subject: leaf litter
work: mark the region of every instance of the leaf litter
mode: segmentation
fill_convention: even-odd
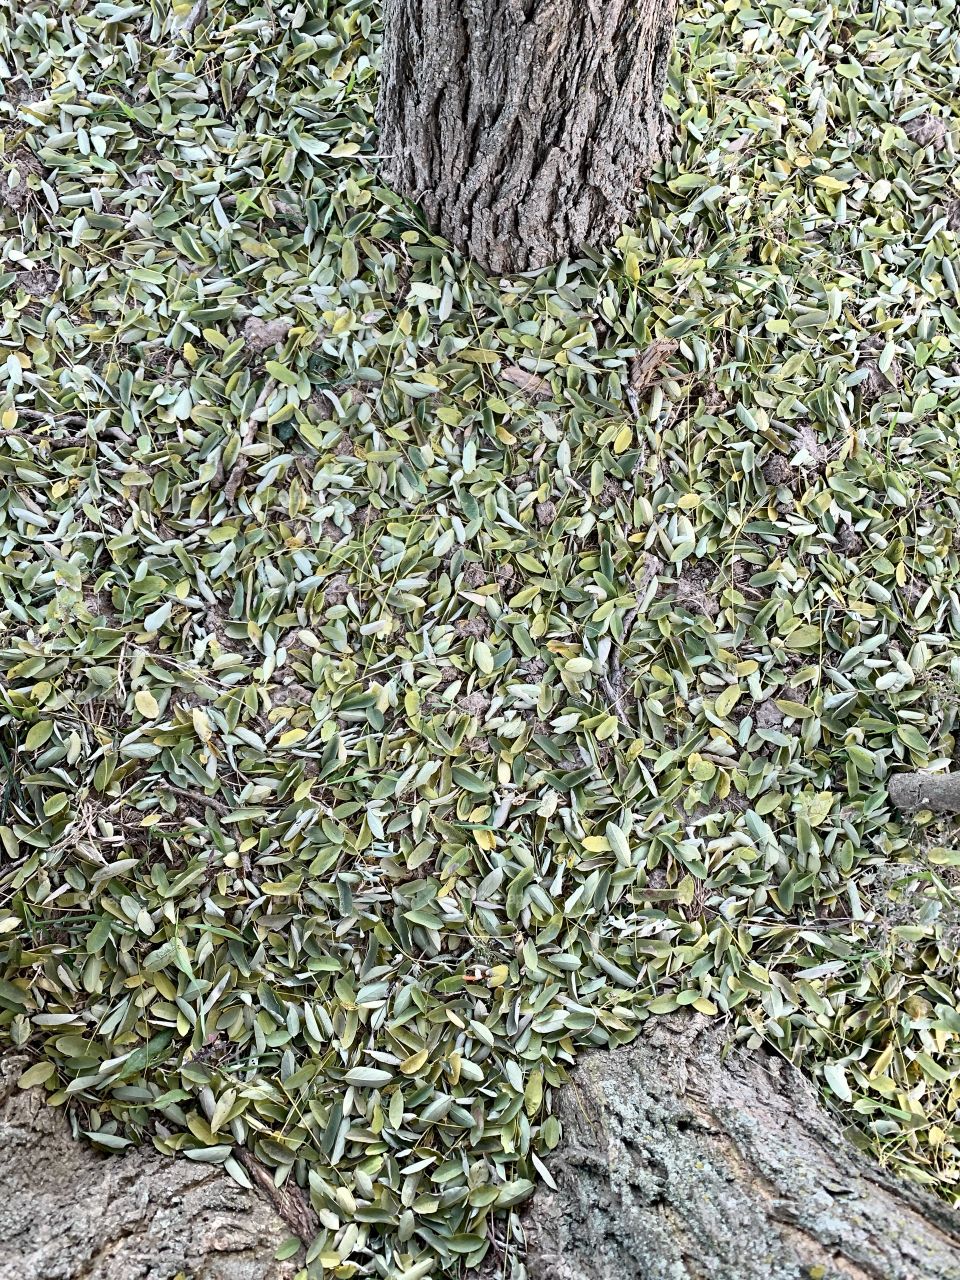
[[[648,1017],[687,1006],[726,1021],[740,1042],[771,1045],[816,1078],[858,1142],[899,1173],[960,1200],[957,834],[927,813],[909,822],[890,808],[884,782],[895,771],[953,762],[960,697],[960,492],[960,29],[956,5],[696,3],[682,14],[667,95],[675,142],[617,246],[511,282],[480,278],[378,182],[373,126],[380,13],[372,0],[186,5],[47,2],[0,7],[0,770],[0,1041],[32,1055],[27,1075],[104,1151],[143,1141],[294,1195],[304,1276],[451,1277],[491,1256],[502,1275],[522,1275],[520,1206],[562,1138],[551,1100],[582,1048],[626,1044]]]

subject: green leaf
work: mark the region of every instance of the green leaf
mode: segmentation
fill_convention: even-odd
[[[24,1071],[18,1078],[17,1083],[19,1088],[24,1090],[42,1085],[55,1076],[56,1068],[52,1062],[41,1060]]]
[[[380,1087],[390,1083],[395,1078],[392,1072],[374,1068],[360,1067],[355,1067],[346,1072],[344,1079],[347,1084],[362,1087]]]
[[[841,1100],[847,1102],[852,1102],[852,1095],[843,1066],[837,1063],[827,1063],[823,1069],[823,1074],[833,1093]]]
[[[27,750],[36,750],[45,744],[51,736],[54,728],[53,721],[40,721],[32,725],[25,738],[25,746]]]

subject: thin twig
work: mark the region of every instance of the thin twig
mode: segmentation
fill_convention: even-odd
[[[8,879],[22,866],[26,863],[31,855],[23,855],[17,859],[6,863],[0,868],[0,883],[4,883]]]
[[[232,813],[231,807],[223,802],[201,791],[195,793],[171,783],[165,782],[164,787],[172,793],[181,797],[195,802],[201,799],[204,804],[222,816]]]
[[[250,463],[250,459],[245,452],[253,442],[260,422],[260,412],[276,388],[276,381],[272,378],[268,378],[258,397],[253,410],[244,430],[238,457],[223,487],[225,496],[230,504],[234,501]],[[222,457],[213,480],[213,487],[219,487],[223,482],[224,467]]]
[[[62,413],[56,410],[39,410],[27,408],[17,405],[15,409],[18,416],[43,421],[52,419],[66,424],[88,426],[88,417],[75,413]]]
[[[619,655],[621,650],[626,646],[630,631],[639,612],[639,604],[624,614],[622,635],[619,644],[612,645],[609,658],[609,672],[601,675],[601,682],[609,700],[618,712],[623,699],[621,663]]]
[[[10,429],[8,434],[21,440],[47,444],[57,448],[78,446],[82,444],[88,444],[95,443],[95,439],[86,433],[56,437],[41,432],[27,431],[15,427]]]
[[[277,212],[285,216],[298,218],[305,224],[305,214],[302,209],[286,201],[277,198],[271,195],[270,199]],[[221,205],[226,208],[238,206],[239,198],[235,193],[227,193],[218,197]],[[257,210],[264,216],[268,216],[261,210]]]
[[[55,435],[23,430],[16,426],[9,429],[9,434],[46,442],[58,446],[83,443],[91,441],[96,442],[98,436],[89,434],[90,423],[89,418],[76,413],[59,413],[55,411],[43,411],[14,406],[18,417],[50,423],[52,429],[59,425],[81,426],[86,429],[84,433],[76,436],[59,437]],[[111,426],[103,429],[100,434],[108,435],[122,443],[129,443],[130,437],[117,426]]]

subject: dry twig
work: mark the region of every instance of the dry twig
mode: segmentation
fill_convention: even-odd
[[[253,442],[261,419],[261,411],[277,387],[274,378],[267,378],[244,430],[238,457],[224,485],[224,467],[222,457],[212,482],[213,488],[219,488],[222,484],[227,501],[232,503],[235,499],[250,464],[250,459],[245,452]]]
[[[318,1230],[319,1222],[303,1190],[289,1177],[282,1187],[277,1187],[272,1175],[246,1148],[240,1148],[237,1152],[237,1158],[250,1175],[260,1192],[264,1195],[297,1237],[306,1245],[311,1244]]]

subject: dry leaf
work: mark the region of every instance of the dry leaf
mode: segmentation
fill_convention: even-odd
[[[656,375],[661,368],[679,348],[679,342],[674,339],[655,339],[643,352],[633,358],[630,364],[629,379],[630,389],[636,394],[654,385],[657,379]]]

